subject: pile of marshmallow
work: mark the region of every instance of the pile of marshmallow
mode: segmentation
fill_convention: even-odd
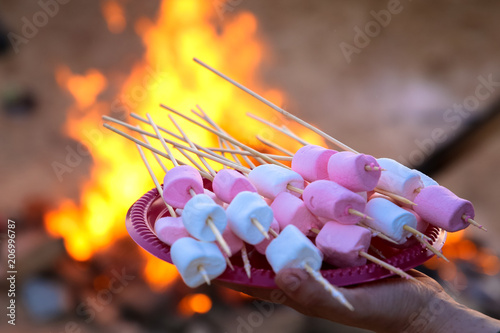
[[[416,236],[408,230],[426,231],[429,224],[453,232],[466,228],[474,217],[474,209],[470,202],[460,198],[424,174],[408,168],[393,160],[345,151],[339,152],[314,145],[305,145],[294,154],[290,168],[273,164],[263,164],[254,168],[247,174],[228,168],[221,169],[215,176],[212,183],[213,192],[205,189],[199,170],[187,165],[176,166],[166,173],[163,186],[163,198],[180,216],[159,217],[154,226],[157,237],[169,246],[172,260],[186,284],[193,288],[218,277],[226,270],[230,257],[246,249],[246,244],[252,245],[254,250],[264,255],[275,273],[286,267],[306,268],[319,271],[324,261],[337,267],[352,267],[366,264],[366,258],[359,253],[368,253],[372,237],[381,234],[403,247],[410,237]],[[396,197],[402,197],[413,204],[397,202]]]

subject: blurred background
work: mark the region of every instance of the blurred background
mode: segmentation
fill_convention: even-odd
[[[432,259],[419,269],[435,278],[461,303],[500,319],[500,249],[497,211],[500,182],[500,20],[500,3],[493,1],[336,1],[192,0],[135,2],[127,0],[80,1],[48,0],[25,2],[3,0],[0,5],[0,204],[2,263],[6,263],[7,218],[16,221],[17,319],[15,328],[1,320],[1,332],[303,332],[363,332],[301,315],[286,307],[270,306],[264,312],[253,298],[219,287],[186,288],[173,267],[144,252],[128,236],[124,226],[125,212],[141,195],[154,186],[132,144],[102,128],[101,114],[133,122],[128,113],[151,114],[159,124],[168,124],[167,113],[157,106],[162,102],[186,114],[199,103],[210,116],[240,140],[263,150],[253,135],[260,134],[293,150],[299,147],[244,116],[249,111],[277,123],[283,122],[274,112],[195,64],[191,58],[197,57],[359,151],[379,157],[389,157],[425,172],[460,196],[474,202],[477,221],[489,228],[487,233],[475,228],[449,235],[443,252],[452,262]],[[214,138],[182,122],[192,139],[215,147]],[[298,134],[312,142],[322,142],[305,129],[289,124]],[[8,289],[5,270],[1,271],[2,294]]]

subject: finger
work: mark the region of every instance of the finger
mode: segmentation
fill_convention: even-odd
[[[348,319],[352,317],[352,312],[349,310],[336,299],[332,297],[330,293],[325,291],[324,287],[313,278],[305,271],[300,269],[283,269],[277,275],[275,281],[278,286],[285,292],[287,298],[284,303],[307,315],[332,319],[332,315],[339,318],[344,317]],[[338,288],[352,305],[356,308],[354,294],[349,290],[342,288]]]

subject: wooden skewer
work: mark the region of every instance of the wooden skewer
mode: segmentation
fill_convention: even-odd
[[[355,150],[335,139],[329,135],[299,118],[277,106],[251,90],[242,85],[220,72],[195,58],[193,60],[202,66],[211,71],[242,90],[251,95],[262,102],[280,113],[286,117],[293,120],[298,123],[307,128],[318,134],[327,140],[344,150],[348,150],[357,153]]]
[[[279,235],[274,229],[270,228],[269,231],[270,234],[275,238],[277,238]]]
[[[361,222],[360,221],[357,225],[365,228],[371,231],[372,235],[372,237],[377,237],[385,240],[389,242],[394,244],[398,244],[399,243],[381,232],[372,228],[369,226]]]
[[[153,128],[155,132],[158,139],[165,150],[171,158],[171,160],[175,167],[179,166],[175,158],[173,158],[173,154],[170,149],[167,145],[157,126],[154,122],[152,118],[149,113],[147,113],[147,117],[150,124]]]
[[[234,267],[231,262],[229,258],[230,257],[225,257],[226,263],[229,268],[233,271],[234,271]]]
[[[224,149],[223,141],[222,139],[218,137],[217,140],[218,138],[219,147],[220,149]],[[226,158],[225,157],[227,156],[225,156],[225,152],[221,152],[222,157]],[[222,169],[226,169],[227,168],[226,165],[221,166],[224,168]]]
[[[241,250],[241,254],[244,265],[244,268],[248,278],[250,279],[251,277],[251,265],[249,260],[247,251],[245,243],[243,243],[243,246]]]
[[[198,150],[191,140],[189,139],[187,135],[171,115],[169,115],[169,117],[172,122],[173,123],[184,138],[191,148]],[[211,167],[203,157],[199,156],[198,156],[200,160],[205,166],[206,168],[212,176],[215,176],[216,174],[215,170]]]
[[[384,169],[378,166],[373,166],[373,167],[369,165],[365,165],[365,170],[368,171],[386,171],[386,169]]]
[[[231,257],[231,252],[229,247],[227,243],[222,236],[219,230],[215,226],[211,217],[207,217],[209,218],[206,221],[206,223],[212,231],[215,236],[217,241],[221,246],[226,254]],[[194,192],[192,189],[191,190]]]
[[[326,280],[321,274],[321,273],[313,269],[309,264],[305,263],[304,262],[304,267],[307,272],[318,282],[336,299],[343,305],[349,309],[349,310],[354,311],[354,307],[351,305],[340,291]]]
[[[280,127],[266,120],[251,113],[247,112],[246,115],[270,127],[292,138],[296,140],[303,145],[308,145],[308,143],[304,140],[298,136],[294,134],[289,131],[287,131]]]
[[[405,230],[413,234],[415,237],[428,240],[428,241],[432,241],[432,239],[426,235],[413,228],[408,225],[404,225],[403,228]]]
[[[394,199],[394,200],[407,204],[411,205],[416,206],[417,204],[401,196],[379,188],[375,188],[374,191],[387,196]]]
[[[199,170],[203,170],[203,167],[197,162],[188,154],[181,148],[179,147],[174,147],[185,157]],[[213,178],[210,174],[210,179],[208,178],[206,178],[212,181],[213,179]]]
[[[349,214],[357,216],[362,218],[363,219],[369,220],[373,220],[373,218],[357,210],[350,208],[349,207],[348,212]]]
[[[443,259],[448,262],[450,262],[444,255],[430,244],[424,239],[422,239],[418,237],[415,238],[429,250],[435,254],[437,256]]]
[[[259,141],[268,146],[282,152],[283,153],[291,157],[293,157],[294,154],[282,147],[273,142],[263,138],[262,136],[258,135],[256,135],[256,137]]]
[[[261,158],[269,163],[278,165],[288,169],[291,169],[285,165],[274,160],[254,149],[248,146],[241,143],[230,136],[220,132],[208,127],[193,119],[165,105],[161,104],[161,107],[165,108],[165,109],[178,115],[208,131],[220,137],[245,150],[250,151],[253,155]]]
[[[152,153],[158,163],[164,172],[165,174],[168,170],[167,168],[157,154],[153,153]],[[146,135],[141,134],[142,139],[148,144],[151,145],[150,141],[149,140]]]
[[[227,135],[229,135],[226,131],[221,128],[213,119],[209,117],[207,113],[198,105],[197,106],[197,107],[201,114],[198,113],[193,110],[190,111],[202,119],[218,131],[223,133]],[[242,156],[243,159],[251,169],[255,168],[255,164],[247,157],[246,156]],[[231,145],[232,144],[228,143],[229,148],[234,148],[237,150],[243,151],[240,147]],[[234,155],[233,158],[235,158]]]
[[[316,234],[319,234],[320,233],[320,229],[316,228],[311,228],[310,231]]]
[[[371,251],[375,252],[378,256],[384,260],[388,260],[387,259],[380,250],[375,247],[376,246],[370,245],[369,248]]]
[[[268,232],[266,231],[262,225],[257,219],[253,218],[251,218],[251,221],[254,226],[263,234],[266,239],[270,239]]]
[[[209,148],[205,148],[213,152],[228,153],[237,155],[248,156],[253,156],[252,154],[246,151],[237,150],[222,148],[213,147]],[[264,154],[276,160],[287,161],[292,161],[292,156],[287,156],[271,154]]]
[[[487,231],[487,229],[481,225],[471,218],[464,214],[462,217],[465,221],[478,228],[484,231]]]
[[[210,286],[210,280],[208,275],[206,271],[203,266],[204,265],[199,265],[198,268],[198,272],[202,275],[204,279],[208,286],[209,284]]]
[[[303,145],[311,145],[310,143],[301,138],[285,125],[281,125],[281,129],[287,133],[289,135],[293,137],[298,138],[302,141]]]
[[[147,159],[141,146],[137,144],[136,144],[142,159],[147,168],[148,171],[159,193],[169,212],[172,217],[176,217],[177,216],[174,209],[168,204],[166,202],[163,195],[163,190],[151,167]]]
[[[127,139],[136,143],[144,147],[157,154],[169,159],[171,158],[169,155],[157,149],[152,146],[145,143],[135,138],[128,134],[113,127],[106,123],[102,126],[122,136]],[[201,170],[199,170],[200,174],[205,178],[210,180],[214,178],[209,174]],[[184,165],[187,163],[177,160],[178,163]]]
[[[175,147],[185,150],[215,161],[222,164],[227,163],[225,164],[237,170],[247,173],[251,171],[250,169],[234,163],[227,159],[223,159],[221,156],[214,153],[209,154],[180,144],[172,140],[164,139],[167,142],[171,144]],[[147,144],[107,124],[104,124],[103,126],[123,136],[128,139],[137,143],[167,158],[174,158],[169,155]],[[148,135],[152,136],[156,138],[156,136],[151,133],[138,129],[134,127],[131,127],[131,130]],[[201,170],[200,171],[205,175],[209,175],[205,178],[212,180],[213,178],[211,175]],[[176,161],[180,164],[186,164],[178,160]]]
[[[406,279],[410,279],[411,280],[416,281],[416,279],[406,273],[402,270],[379,259],[363,251],[359,251],[359,255],[362,257],[366,258],[368,260],[373,262],[378,265],[383,267],[388,270]]]

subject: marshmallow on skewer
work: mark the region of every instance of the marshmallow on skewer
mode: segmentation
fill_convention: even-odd
[[[301,199],[287,192],[282,192],[276,197],[271,205],[275,219],[279,222],[280,229],[284,229],[289,224],[295,225],[301,232],[308,236],[312,236],[311,232],[311,228],[319,228],[323,225],[309,210]]]
[[[326,180],[318,180],[308,185],[303,192],[303,200],[308,209],[316,216],[337,221],[344,224],[357,224],[363,217],[362,213],[365,209],[366,203],[363,197],[351,191],[332,181]]]
[[[381,232],[400,244],[405,243],[407,239],[413,234],[405,229],[405,225],[406,225],[414,229],[417,224],[417,220],[414,215],[390,201],[380,197],[378,198],[373,198],[366,204],[365,213],[372,217],[374,220],[365,221],[366,224],[372,228]]]
[[[273,220],[273,211],[259,194],[253,192],[243,191],[236,195],[235,197],[228,206],[226,210],[229,226],[233,232],[245,242],[254,245],[260,243],[264,238],[268,238],[267,232]]]
[[[199,286],[205,283],[210,284],[210,280],[214,279],[223,273],[226,268],[226,261],[220,250],[215,244],[196,240],[192,238],[186,237],[178,240],[173,244],[170,250],[171,258],[173,263],[177,268],[183,280],[189,287],[194,288]]]
[[[170,246],[172,246],[174,242],[181,238],[188,237],[190,236],[189,232],[186,229],[182,221],[182,217],[177,217],[167,216],[159,219],[155,222],[154,229],[157,236],[160,240]]]
[[[437,185],[431,185],[420,190],[414,200],[417,205],[413,207],[416,213],[422,217],[426,221],[447,231],[454,232],[466,228],[469,224],[468,219],[473,219],[475,214],[473,206],[471,202],[457,196],[445,187]]]
[[[423,183],[423,187],[427,187],[433,185],[439,185],[436,181],[427,175],[423,173],[418,170],[414,169],[411,170],[419,174],[422,182]]]
[[[176,208],[183,208],[192,197],[191,192],[192,189],[196,194],[200,194],[204,193],[203,181],[200,174],[200,171],[188,165],[180,165],[182,166],[177,166],[169,170],[164,177],[163,194],[165,201],[170,205]]]
[[[256,167],[248,174],[248,178],[257,189],[258,193],[267,198],[274,199],[280,192],[288,192],[300,197],[300,193],[295,192],[288,189],[288,184],[299,189],[304,189],[304,179],[297,172],[272,164],[264,164]]]
[[[353,310],[352,306],[345,298],[340,291],[333,286],[323,277],[319,271],[322,265],[323,255],[319,249],[299,230],[294,225],[289,225],[282,230],[278,237],[271,241],[265,252],[266,257],[274,272],[277,273],[285,268],[299,268],[304,269],[320,283],[324,286],[325,289],[331,293],[333,297],[340,301],[343,305]]]
[[[271,241],[265,252],[268,261],[276,274],[283,268],[304,268],[306,264],[316,271],[320,269],[323,261],[323,255],[321,252],[299,229],[292,225],[288,225],[281,232],[278,237]]]
[[[265,252],[268,246],[273,239],[274,238],[268,238],[270,239],[265,239],[261,242],[257,244],[253,245],[256,250],[256,251],[262,254],[265,254]],[[273,218],[273,223],[272,221],[269,231],[273,230],[275,232],[272,234],[279,234],[280,230],[280,226],[277,220]]]
[[[214,192],[217,196],[221,200],[227,203],[231,202],[237,194],[243,191],[258,192],[254,185],[250,182],[248,178],[239,172],[235,170],[229,169],[223,169],[218,171],[213,180],[212,186]]]
[[[328,173],[329,179],[354,192],[369,191],[373,190],[376,187],[382,172],[380,171],[380,167],[375,158],[369,155],[359,154],[347,151],[343,151],[331,156],[328,163]]]
[[[226,213],[223,208],[215,203],[208,195],[203,194],[199,194],[194,196],[185,204],[182,215],[182,220],[187,231],[194,237],[200,240],[211,242],[216,240],[216,236],[211,227],[207,221],[211,221],[213,225],[221,234],[226,227],[227,221]]]
[[[292,170],[298,173],[306,180],[310,182],[322,179],[328,179],[328,162],[331,156],[337,153],[337,151],[328,149],[315,145],[306,145],[298,150],[293,157],[291,165]]]
[[[417,194],[418,189],[424,187],[419,174],[396,161],[388,158],[380,158],[376,160],[382,168],[387,171],[382,172],[376,188],[378,188],[399,195],[409,200],[413,200]]]
[[[367,259],[406,279],[414,279],[402,270],[379,259],[367,253],[370,247],[371,233],[367,229],[354,225],[345,225],[335,222],[328,222],[318,234],[316,238],[316,244],[325,256],[325,261],[330,263],[339,267],[345,267],[360,266],[366,264]]]
[[[226,204],[213,192],[207,189],[204,189],[204,194],[209,196],[216,204],[220,206],[225,207]]]
[[[368,252],[371,240],[371,233],[368,229],[354,225],[345,225],[334,222],[328,222],[323,227],[317,236],[315,240],[316,245],[320,251],[324,254],[326,262],[339,267],[348,267],[366,265],[367,259],[359,255],[360,251]]]

